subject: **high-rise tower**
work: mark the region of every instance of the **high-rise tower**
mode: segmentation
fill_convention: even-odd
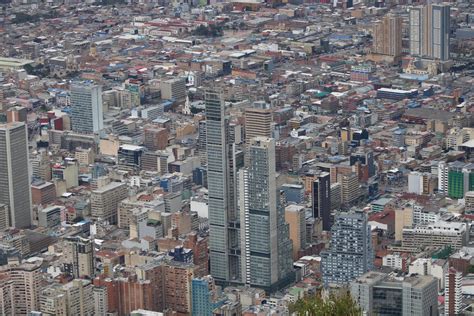
[[[427,5],[414,7],[410,9],[410,54],[414,56],[431,59],[436,59],[444,61],[449,59],[450,51],[449,38],[450,40],[450,6],[445,4],[429,4]]]
[[[387,14],[383,19],[374,26],[373,39],[373,52],[377,54],[386,55],[394,57],[400,57],[402,50],[402,17],[392,14]]]
[[[342,213],[336,216],[334,225],[331,230],[331,241],[329,250],[321,252],[321,269],[323,281],[326,286],[330,284],[347,284],[368,271],[372,269],[374,257],[371,238],[371,229],[368,223],[366,214],[362,212],[356,212],[354,213]]]
[[[271,292],[291,282],[293,274],[292,269],[292,244],[289,238],[289,228],[284,218],[284,210],[281,204],[281,196],[277,191],[275,165],[275,140],[267,137],[254,137],[248,145],[249,166],[239,171],[239,201],[241,221],[242,261],[242,282],[248,285],[263,288]]]
[[[18,228],[26,228],[31,226],[31,200],[30,181],[28,157],[28,141],[26,125],[21,122],[11,122],[13,123],[0,124],[0,204],[8,205],[9,209],[9,225]]]
[[[102,96],[102,90],[101,86],[93,84],[89,82],[85,82],[81,83],[76,83],[71,85],[71,127],[73,131],[81,133],[95,133],[103,129],[103,119]]]
[[[206,112],[206,141],[208,172],[209,221],[210,231],[209,243],[211,275],[215,278],[217,283],[241,283],[240,246],[240,228],[239,217],[236,202],[236,173],[239,166],[243,164],[243,159],[237,159],[238,153],[229,133],[229,122],[225,114],[225,105],[222,96],[219,92],[209,90],[205,92]]]

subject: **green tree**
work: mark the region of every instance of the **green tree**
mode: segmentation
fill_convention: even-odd
[[[308,296],[297,301],[289,306],[290,315],[307,316],[357,316],[362,314],[360,308],[352,298],[348,291],[342,291],[337,293],[332,293],[326,298],[322,297],[321,292],[319,292],[313,296]]]

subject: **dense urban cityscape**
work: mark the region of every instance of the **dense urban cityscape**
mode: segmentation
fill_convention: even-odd
[[[0,0],[0,316],[126,316],[403,315],[474,315],[474,142],[474,2],[470,0],[233,0],[221,2],[214,0]]]

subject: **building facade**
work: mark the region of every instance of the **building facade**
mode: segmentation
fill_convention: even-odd
[[[84,82],[82,83],[75,83],[71,85],[71,127],[74,132],[83,133],[96,133],[103,129],[102,87],[91,83]]]

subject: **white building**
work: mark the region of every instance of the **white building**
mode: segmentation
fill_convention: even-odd
[[[419,258],[411,263],[409,266],[409,274],[428,275],[435,277],[438,281],[438,290],[443,290],[445,287],[445,275],[448,270],[448,261],[439,259],[438,260],[429,258]]]

